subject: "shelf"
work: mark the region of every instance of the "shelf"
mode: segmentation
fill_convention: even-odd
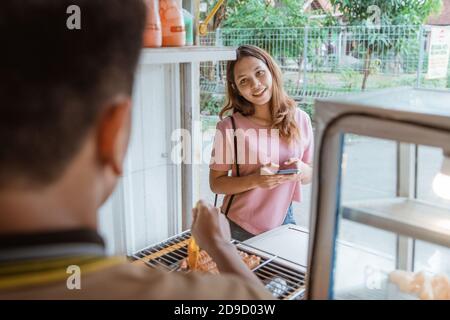
[[[402,198],[384,199],[344,203],[342,210],[343,218],[353,221],[414,238],[445,246],[450,247],[450,210],[434,206],[420,201]]]
[[[141,50],[140,64],[158,64],[181,63],[195,62],[214,61],[220,61],[235,60],[236,56],[235,47],[194,46],[186,46],[184,47],[173,47],[151,48],[145,48]]]
[[[344,290],[338,291],[335,294],[335,299],[338,300],[420,300],[417,296],[410,294],[402,292],[396,285],[390,282],[386,279],[383,279],[382,283],[380,284],[380,288],[367,288],[367,286],[361,286]]]

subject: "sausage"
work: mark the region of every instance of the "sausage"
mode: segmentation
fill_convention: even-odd
[[[216,264],[205,250],[201,250],[199,256],[197,267],[197,270],[202,272],[216,274],[220,274]],[[254,255],[250,255],[242,251],[238,250],[238,252],[241,257],[243,261],[249,268],[249,269],[253,269],[257,267],[260,263],[261,257]],[[186,271],[190,269],[187,262],[187,257],[180,262],[180,269]]]

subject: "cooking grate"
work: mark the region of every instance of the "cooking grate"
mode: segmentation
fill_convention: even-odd
[[[283,263],[283,259],[269,253],[258,250],[255,252],[251,247],[234,240],[233,243],[237,245],[238,249],[247,253],[256,255],[261,258],[261,262],[257,267],[252,270],[255,274],[278,299],[287,300],[298,299],[302,298],[304,293],[305,273]],[[140,250],[130,257],[138,263],[143,263],[150,267],[161,268],[169,272],[180,271],[180,267],[181,261],[187,257],[187,246],[191,236],[190,231],[186,231],[168,239]]]

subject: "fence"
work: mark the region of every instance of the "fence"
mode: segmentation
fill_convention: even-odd
[[[403,25],[401,26],[385,26],[378,28],[362,26],[247,29],[219,29],[200,39],[202,45],[237,46],[244,44],[253,44],[265,49],[275,58],[283,73],[285,88],[289,95],[304,105],[310,105],[314,98],[329,96],[342,93],[398,86],[413,86],[419,84],[423,86],[449,88],[450,80],[434,81],[426,81],[424,77],[427,61],[425,52],[431,29],[427,26]],[[210,63],[201,64],[201,93],[221,97],[225,91],[225,63]]]

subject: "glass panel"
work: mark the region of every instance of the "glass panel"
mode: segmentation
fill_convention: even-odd
[[[383,198],[393,198],[396,194],[396,167],[397,151],[396,142],[355,135],[346,135],[343,152],[343,159],[342,182],[341,193],[343,202],[356,201]],[[339,239],[388,254],[392,254],[392,248],[384,240],[383,236],[379,235],[374,229],[367,229],[363,226],[349,221],[341,220],[339,227]]]
[[[418,272],[423,271],[428,274],[433,275],[443,273],[450,277],[450,248],[440,246],[426,242],[422,241],[416,240],[415,245],[414,267],[414,271]]]
[[[338,218],[338,230],[335,254],[334,279],[333,288],[334,298],[341,299],[379,299],[386,298],[394,293],[387,291],[387,276],[396,267],[396,248],[397,238],[396,234],[346,219],[342,209]],[[365,203],[369,200],[373,200],[396,197],[397,175],[397,142],[355,135],[346,135],[344,141],[341,186],[341,205],[345,206],[357,203]]]
[[[425,241],[406,241],[399,242],[399,235],[408,235],[415,239],[414,233],[426,229],[427,233],[421,233],[421,238],[444,243],[446,234],[450,229],[450,202],[442,199],[435,195],[432,186],[435,175],[440,171],[443,158],[442,149],[418,145],[416,187],[418,200],[397,198],[397,181],[409,181],[408,177],[400,177],[399,173],[408,175],[409,171],[396,166],[409,165],[409,160],[397,161],[397,142],[350,135],[347,135],[344,140],[341,185],[341,205],[337,223],[337,232],[333,273],[332,296],[337,299],[423,299],[447,297],[442,288],[448,285],[450,270],[450,248],[436,245]],[[413,261],[413,273],[397,269],[408,269],[412,267],[410,261]],[[411,153],[412,161],[415,154]],[[411,172],[411,182],[414,176]]]
[[[362,245],[356,244],[360,241],[352,241],[338,240],[336,247],[336,257],[334,279],[334,299],[382,299],[391,298],[395,292],[387,290],[387,280],[389,273],[395,269],[396,261],[395,257],[396,239],[395,234],[359,224],[354,222],[346,221],[347,225],[345,229],[352,232],[353,237],[365,238],[366,242]],[[379,242],[383,242],[376,249],[372,249],[373,245]],[[342,239],[343,233],[341,229],[339,239]]]
[[[443,158],[443,152],[441,148],[438,148],[426,146],[419,146],[418,150],[417,193],[417,199],[428,202],[448,208],[450,208],[450,201],[437,196],[434,192],[432,187],[434,176],[440,171]]]
[[[422,201],[430,202],[434,205],[450,208],[450,201],[442,198],[436,195],[432,188],[433,180],[436,175],[440,170],[443,159],[443,154],[442,149],[433,147],[423,146],[419,146],[418,151],[417,194],[417,198]],[[424,272],[430,279],[439,274],[445,274],[447,277],[450,276],[450,248],[440,246],[424,241],[416,240],[414,249],[414,272]],[[450,218],[450,210],[449,212],[449,220]]]
[[[390,197],[394,197],[396,193],[396,164],[397,152],[396,143],[392,141],[367,137],[356,135],[346,135],[344,147],[343,162],[342,192],[344,201],[381,198]]]

